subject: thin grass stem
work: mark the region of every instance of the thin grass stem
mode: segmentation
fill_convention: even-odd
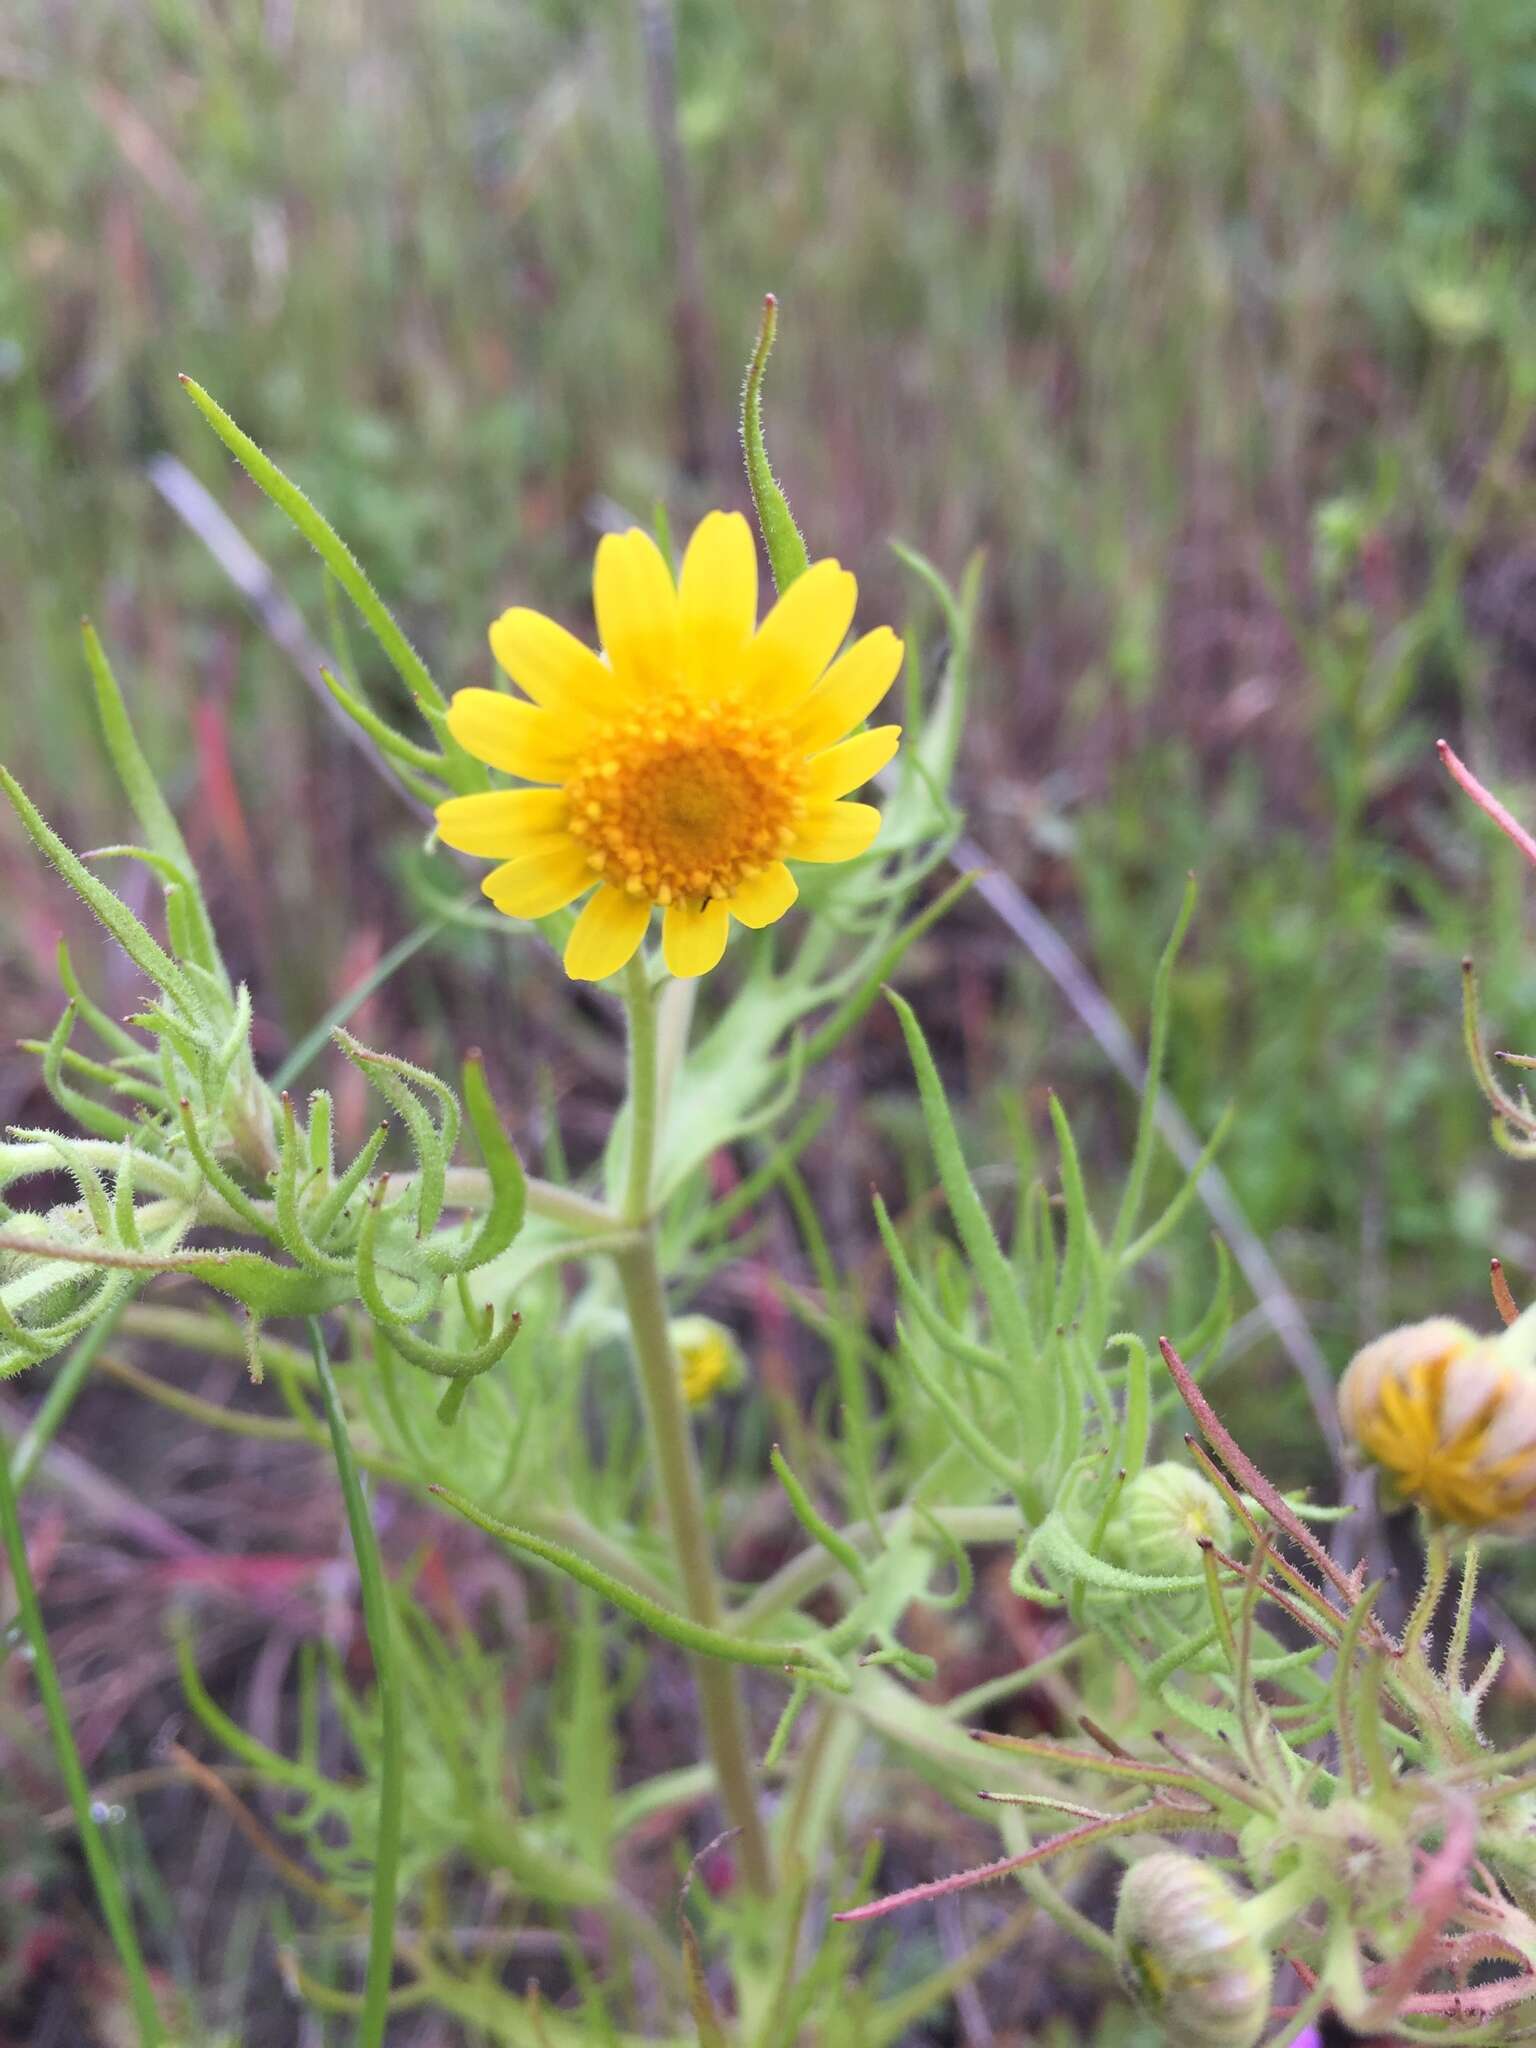
[[[160,2048],[166,2037],[121,1879],[94,1814],[91,1792],[74,1738],[30,1568],[10,1461],[0,1455],[0,1527],[16,1593],[20,1627],[31,1653],[36,1681],[56,1759],[74,1814],[79,1836],[99,1902],[126,1979],[141,2048]]]
[[[358,2048],[381,2048],[390,2011],[395,1942],[397,1876],[402,1840],[404,1775],[403,1715],[396,1668],[389,1600],[376,1538],[320,1325],[312,1318],[309,1325],[316,1372],[325,1410],[358,1571],[365,1626],[374,1663],[380,1715],[379,1798],[368,1951],[361,2016],[357,2038]]]

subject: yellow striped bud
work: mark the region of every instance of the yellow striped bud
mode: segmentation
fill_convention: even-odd
[[[1126,1991],[1185,2048],[1253,2048],[1264,2026],[1271,2000],[1272,1961],[1249,1925],[1251,1914],[1218,1870],[1186,1853],[1158,1850],[1131,1866],[1121,1883],[1114,1924],[1117,1959]]]
[[[1453,1319],[1437,1318],[1397,1329],[1367,1345],[1352,1361],[1339,1386],[1339,1413],[1347,1434],[1386,1472],[1396,1492],[1439,1522],[1458,1527],[1513,1532],[1536,1527],[1536,1370],[1528,1356],[1533,1333],[1524,1317],[1500,1337],[1483,1338]]]

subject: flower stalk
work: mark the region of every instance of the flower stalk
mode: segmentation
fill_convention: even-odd
[[[629,1029],[629,1148],[624,1215],[637,1234],[613,1259],[630,1328],[635,1369],[685,1609],[690,1619],[709,1629],[720,1629],[725,1614],[709,1533],[701,1479],[680,1371],[672,1340],[652,1202],[658,1119],[656,1000],[643,957],[630,964],[624,988]],[[743,1702],[735,1667],[713,1659],[693,1660],[704,1734],[723,1808],[737,1836],[744,1877],[754,1892],[767,1893],[772,1883],[769,1847],[758,1805]]]

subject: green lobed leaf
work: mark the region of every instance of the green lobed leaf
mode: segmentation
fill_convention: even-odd
[[[424,747],[400,734],[343,684],[328,669],[322,668],[320,674],[325,687],[340,707],[388,757],[405,766],[438,777],[445,776],[449,763],[444,753]]]
[[[923,1033],[911,1006],[892,990],[886,994],[900,1022],[917,1079],[920,1102],[939,1174],[955,1224],[986,1298],[996,1337],[1020,1388],[1031,1423],[1037,1470],[1048,1464],[1058,1431],[1060,1390],[1036,1357],[1028,1322],[1020,1302],[1018,1278],[1001,1251],[989,1217],[971,1179],[941,1081]]]
[[[906,1301],[924,1330],[943,1352],[965,1365],[1010,1384],[1005,1362],[997,1352],[972,1340],[943,1317],[927,1297],[908,1258],[882,1197],[876,1192],[873,1203],[877,1226]]]
[[[371,1317],[393,1331],[405,1324],[419,1322],[431,1312],[442,1294],[442,1278],[418,1260],[416,1272],[395,1275],[410,1281],[415,1291],[402,1303],[391,1303],[383,1294],[379,1281],[377,1253],[379,1231],[385,1216],[385,1205],[390,1177],[386,1174],[376,1183],[362,1215],[357,1242],[356,1276],[358,1292]]]
[[[311,1215],[310,1226],[312,1236],[322,1243],[374,1165],[388,1137],[389,1126],[386,1120],[376,1127],[326,1196],[316,1206]]]
[[[209,1186],[245,1225],[260,1235],[268,1237],[274,1235],[271,1222],[209,1150],[187,1097],[183,1096],[178,1099],[178,1114],[182,1133],[188,1152]]]
[[[806,1530],[849,1574],[861,1589],[866,1589],[868,1583],[863,1558],[851,1542],[828,1523],[815,1507],[809,1495],[788,1464],[779,1446],[774,1445],[770,1453],[770,1462],[796,1516]]]
[[[741,435],[748,480],[776,588],[781,595],[809,565],[806,546],[768,459],[763,427],[762,390],[769,356],[776,333],[778,309],[774,294],[765,295],[758,336],[744,381],[741,417]]]
[[[189,893],[189,913],[196,931],[195,957],[222,973],[216,941],[190,852],[177,822],[144,755],[127,710],[126,703],[102,643],[90,619],[82,620],[82,637],[87,663],[91,672],[103,734],[117,775],[150,848],[172,865]]]
[[[1052,1513],[1032,1535],[1026,1554],[1031,1561],[1041,1561],[1058,1573],[1078,1578],[1095,1590],[1128,1596],[1186,1592],[1203,1588],[1203,1575],[1156,1575],[1131,1572],[1094,1555],[1077,1538],[1062,1516]]]
[[[928,1369],[919,1352],[898,1320],[896,1327],[897,1343],[902,1359],[932,1401],[941,1411],[958,1441],[1011,1492],[1022,1496],[1029,1490],[1027,1476],[1004,1456],[992,1439]]]
[[[1198,892],[1194,876],[1189,876],[1173,928],[1154,975],[1145,1080],[1142,1089],[1137,1132],[1120,1207],[1111,1239],[1110,1256],[1118,1264],[1122,1259],[1138,1219],[1158,1138],[1156,1113],[1163,1078],[1171,1019],[1173,971],[1194,914]]]
[[[443,1263],[460,1273],[468,1273],[489,1262],[510,1246],[522,1228],[526,1207],[526,1179],[521,1161],[498,1116],[485,1078],[483,1057],[474,1050],[465,1058],[461,1078],[466,1112],[488,1174],[492,1196],[479,1230],[464,1251],[443,1255]],[[428,1263],[438,1264],[438,1258],[429,1249]]]
[[[851,1690],[849,1679],[815,1643],[797,1640],[774,1642],[736,1636],[692,1621],[617,1580],[574,1550],[494,1517],[447,1488],[435,1484],[428,1489],[481,1530],[513,1548],[548,1563],[593,1590],[651,1630],[692,1653],[805,1677],[842,1693]]]
[[[90,999],[80,984],[67,943],[61,935],[56,949],[56,963],[60,981],[68,997],[72,999],[81,1017],[103,1044],[112,1048],[116,1056],[127,1062],[152,1066],[154,1057],[145,1046]]]
[[[418,1228],[424,1234],[434,1228],[443,1208],[447,1165],[457,1140],[462,1115],[454,1092],[435,1074],[402,1058],[368,1049],[339,1026],[332,1033],[333,1040],[402,1118],[408,1128],[420,1162],[417,1196]],[[434,1097],[441,1108],[441,1124],[435,1122],[416,1093],[417,1088]]]
[[[307,1134],[300,1133],[290,1095],[282,1094],[278,1166],[274,1184],[274,1209],[277,1229],[287,1253],[300,1265],[313,1272],[352,1275],[352,1262],[321,1250],[310,1237],[302,1214],[300,1178],[301,1169],[306,1184],[315,1177]]]
[[[137,1127],[132,1120],[113,1108],[84,1095],[65,1080],[63,1074],[76,1008],[72,999],[67,1003],[42,1050],[44,1081],[54,1100],[83,1128],[101,1138],[123,1138],[133,1135]]]
[[[939,603],[948,639],[948,656],[941,684],[932,704],[924,707],[910,691],[905,717],[913,735],[904,751],[924,770],[932,788],[942,793],[949,789],[963,732],[970,687],[970,651],[985,559],[978,552],[967,561],[957,593],[927,558],[903,543],[891,542],[892,549],[904,566],[929,590]]]
[[[45,821],[14,777],[0,766],[0,785],[33,841],[150,980],[163,990],[191,1017],[200,1011],[188,980],[178,963],[171,958],[126,906],[92,873]]]

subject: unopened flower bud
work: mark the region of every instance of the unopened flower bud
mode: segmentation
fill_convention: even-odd
[[[1499,1338],[1482,1338],[1452,1318],[1436,1318],[1390,1332],[1359,1351],[1346,1372],[1339,1389],[1339,1411],[1346,1433],[1388,1473],[1396,1491],[1440,1522],[1464,1528],[1515,1531],[1536,1526],[1536,1369],[1529,1356],[1533,1334],[1524,1316]]]
[[[1314,1813],[1308,1830],[1331,1879],[1345,1894],[1352,1916],[1360,1922],[1382,1921],[1389,1925],[1400,1919],[1413,1885],[1414,1868],[1412,1848],[1400,1824],[1390,1815],[1359,1799],[1345,1797]]]
[[[1129,1569],[1151,1575],[1176,1576],[1200,1572],[1202,1543],[1210,1541],[1226,1551],[1232,1545],[1233,1525],[1226,1502],[1212,1484],[1190,1468],[1173,1460],[1148,1465],[1125,1485],[1107,1535],[1112,1553]]]
[[[1114,1924],[1118,1966],[1128,1993],[1185,2048],[1253,2048],[1264,2026],[1271,1999],[1272,1961],[1249,1927],[1250,1914],[1219,1871],[1189,1854],[1158,1850],[1131,1866],[1121,1883]]]
[[[682,1391],[690,1408],[707,1406],[717,1394],[738,1384],[743,1374],[743,1361],[737,1341],[727,1328],[707,1317],[693,1314],[676,1320],[671,1325],[672,1344],[678,1361]]]

